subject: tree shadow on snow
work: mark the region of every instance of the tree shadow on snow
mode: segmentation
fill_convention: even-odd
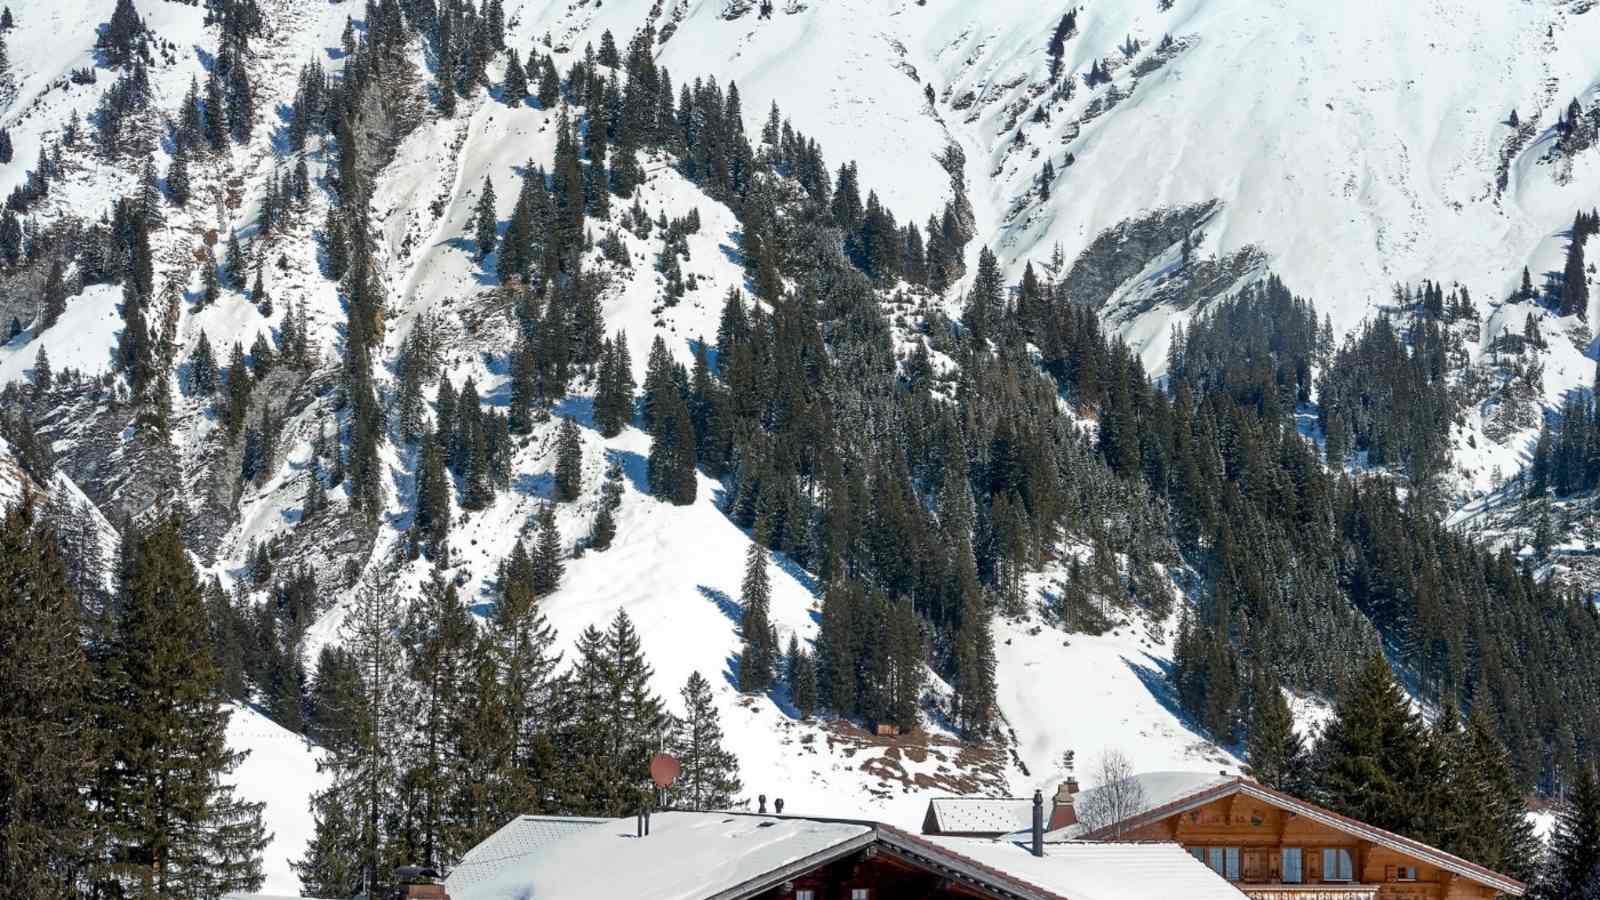
[[[1163,708],[1186,728],[1196,734],[1205,734],[1202,726],[1181,707],[1173,679],[1174,670],[1171,662],[1157,658],[1145,653],[1143,663],[1122,655],[1122,661],[1139,679],[1142,684]]]
[[[619,465],[625,477],[636,491],[642,494],[650,494],[647,463],[646,459],[637,452],[607,448],[606,453],[607,463]]]
[[[567,395],[553,407],[553,412],[557,415],[573,419],[580,426],[591,430],[595,428],[594,419],[594,405],[592,397]]]
[[[722,614],[737,626],[741,624],[743,616],[743,610],[741,605],[724,591],[702,584],[697,586],[698,592],[704,597],[714,603]]]

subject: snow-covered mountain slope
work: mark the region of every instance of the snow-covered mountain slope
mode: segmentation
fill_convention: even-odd
[[[1065,9],[1016,0],[785,0],[767,17],[742,0],[509,0],[509,40],[570,62],[609,29],[620,44],[647,22],[663,37],[658,56],[679,85],[702,76],[739,84],[749,131],[757,134],[772,101],[837,164],[858,159],[862,181],[904,220],[924,221],[963,187],[979,245],[993,245],[1009,275],[1048,261],[1058,243],[1068,266],[1083,256],[1083,293],[1159,372],[1170,326],[1195,313],[1161,294],[1184,231],[1196,231],[1223,287],[1271,268],[1348,331],[1385,302],[1392,285],[1429,278],[1466,283],[1485,317],[1474,359],[1504,330],[1519,331],[1530,304],[1499,307],[1526,263],[1535,274],[1558,269],[1573,210],[1597,203],[1600,152],[1550,160],[1556,118],[1572,95],[1590,104],[1600,72],[1600,15],[1582,3],[1455,0],[1365,5],[1245,0],[1110,0],[1080,9],[1054,81],[1045,47]],[[631,427],[609,441],[596,432],[586,388],[555,410],[583,426],[585,499],[556,509],[566,546],[587,531],[605,465],[620,462],[627,477],[614,548],[568,561],[564,585],[542,605],[564,643],[626,609],[670,703],[691,670],[710,677],[749,795],[783,796],[794,811],[866,815],[914,827],[929,794],[1025,792],[1054,782],[1064,749],[1089,762],[1103,747],[1123,748],[1141,769],[1237,768],[1237,756],[1202,739],[1177,712],[1168,683],[1173,623],[1127,622],[1103,637],[1069,636],[1032,618],[997,626],[1000,704],[1012,741],[1003,754],[962,748],[933,715],[925,735],[886,741],[839,723],[800,723],[781,696],[748,698],[728,678],[738,648],[736,599],[749,540],[717,507],[717,484],[702,477],[697,503],[675,508],[644,495],[648,436]],[[409,521],[415,459],[389,446],[383,522],[372,532],[305,524],[306,466],[319,423],[332,416],[344,314],[335,283],[322,277],[314,229],[327,211],[323,192],[256,249],[252,222],[282,156],[275,154],[299,66],[314,58],[336,71],[345,16],[361,16],[359,4],[263,0],[273,24],[250,65],[260,95],[254,138],[194,167],[195,202],[170,211],[156,250],[158,277],[198,291],[193,257],[210,232],[235,230],[264,257],[275,310],[266,315],[233,290],[208,309],[179,308],[180,360],[204,332],[218,353],[279,326],[289,305],[303,302],[323,360],[302,383],[280,386],[292,398],[274,476],[211,504],[215,416],[176,390],[171,448],[182,496],[216,524],[203,563],[227,586],[239,583],[251,546],[280,536],[326,580],[331,603],[302,648],[308,661],[338,634],[345,610],[339,569],[389,560]],[[490,406],[506,406],[508,323],[483,311],[493,300],[493,261],[476,261],[463,238],[486,177],[496,185],[502,222],[510,214],[522,165],[552,163],[555,111],[505,106],[483,90],[447,119],[424,106],[374,187],[371,215],[391,318],[383,358],[388,367],[421,316],[438,320],[452,383],[473,377]],[[688,239],[696,285],[678,305],[661,308],[651,243],[622,232],[632,260],[601,298],[608,329],[626,331],[639,378],[656,334],[685,362],[696,339],[714,336],[721,296],[745,280],[736,255],[738,220],[661,160],[649,160],[639,202],[652,217],[700,213],[702,230]],[[94,36],[112,0],[25,4],[9,43],[16,86],[0,117],[16,147],[16,162],[0,168],[0,195],[22,183],[42,148],[92,111],[115,75],[76,85],[68,73],[95,63]],[[476,612],[488,612],[494,568],[551,495],[556,422],[542,423],[515,451],[513,487],[455,531],[453,573]],[[298,855],[309,829],[303,797],[317,785],[311,753],[253,711],[236,712],[230,742],[255,754],[236,777],[248,796],[270,801],[269,891],[298,887],[281,860]],[[59,323],[0,345],[0,384],[26,378],[42,346],[56,369],[106,372],[121,324],[118,289],[96,284],[71,299]],[[153,109],[170,110],[209,63],[217,37],[198,6],[142,1],[139,9],[162,46],[152,76]],[[138,162],[75,152],[35,218],[99,214],[134,185]],[[773,613],[781,640],[816,637],[816,587],[810,575],[781,559],[775,567]],[[1464,431],[1458,448],[1476,489],[1521,465],[1531,430],[1522,426],[1488,447],[1481,422]],[[1552,341],[1539,397],[1550,403],[1591,377],[1586,341]],[[112,404],[86,402],[85,429],[118,441],[127,425]],[[1109,228],[1169,214],[1137,248],[1097,241]],[[85,489],[108,514],[147,492]],[[335,163],[316,143],[307,158],[315,182]],[[1035,182],[1047,159],[1058,174],[1044,200]],[[1110,83],[1085,85],[1090,65],[1109,67]],[[172,148],[157,145],[153,158],[165,172]]]

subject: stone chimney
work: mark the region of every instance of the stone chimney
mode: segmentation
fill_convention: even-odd
[[[432,867],[414,866],[404,866],[396,871],[397,883],[392,896],[396,900],[451,900],[444,885],[439,882],[440,872]]]
[[[1052,807],[1047,829],[1052,831],[1079,823],[1075,810],[1075,798],[1079,791],[1079,787],[1074,775],[1070,775],[1058,786],[1053,798]]]

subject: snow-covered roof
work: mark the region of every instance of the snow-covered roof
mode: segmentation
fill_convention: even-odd
[[[725,813],[661,812],[652,817],[650,835],[638,838],[634,818],[593,821],[562,836],[536,844],[488,878],[458,882],[459,865],[447,883],[453,900],[589,900],[596,897],[627,897],[631,900],[700,900],[720,896],[745,896],[874,840],[874,827],[867,823]]]
[[[1032,800],[1028,798],[943,797],[929,800],[929,819],[924,821],[924,832],[931,834],[962,835],[998,835],[1031,828]]]
[[[922,839],[965,858],[1006,873],[1068,900],[1209,900],[1239,900],[1240,894],[1236,888],[1174,843],[1045,843],[1043,856],[1034,857],[1026,845],[1007,839],[987,839],[964,837],[926,836]]]
[[[453,893],[477,884],[493,881],[505,873],[520,871],[530,856],[540,848],[611,820],[600,818],[523,815],[514,819],[468,851],[451,870],[446,884]]]
[[[1142,789],[1143,800],[1134,814],[1138,815],[1166,805],[1176,800],[1234,782],[1236,777],[1211,772],[1171,771],[1157,771],[1135,775],[1134,779]],[[1088,833],[1089,829],[1083,822],[1045,833],[1046,841],[1061,841],[1077,839]],[[1075,805],[1080,811],[1093,802],[1102,785],[1080,792],[1075,799]],[[1027,840],[1027,831],[1031,824],[1030,820],[1017,828],[1012,836],[1013,840]]]

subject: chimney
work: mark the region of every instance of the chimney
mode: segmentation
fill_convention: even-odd
[[[782,815],[784,807],[784,801],[781,797],[774,800],[774,810],[777,815]]]
[[[766,806],[767,802],[767,796],[763,793],[758,795],[758,814],[766,814],[767,810]]]
[[[1075,810],[1075,796],[1080,791],[1075,776],[1070,775],[1058,786],[1053,798],[1051,812],[1047,829],[1053,831],[1079,823]]]
[[[1044,824],[1042,791],[1036,789],[1033,799],[1033,806],[1031,836],[1031,853],[1036,857],[1043,857],[1043,842]]]
[[[397,900],[450,900],[449,895],[444,885],[438,881],[441,873],[433,867],[409,865],[396,870],[395,875],[397,884],[393,896]]]

